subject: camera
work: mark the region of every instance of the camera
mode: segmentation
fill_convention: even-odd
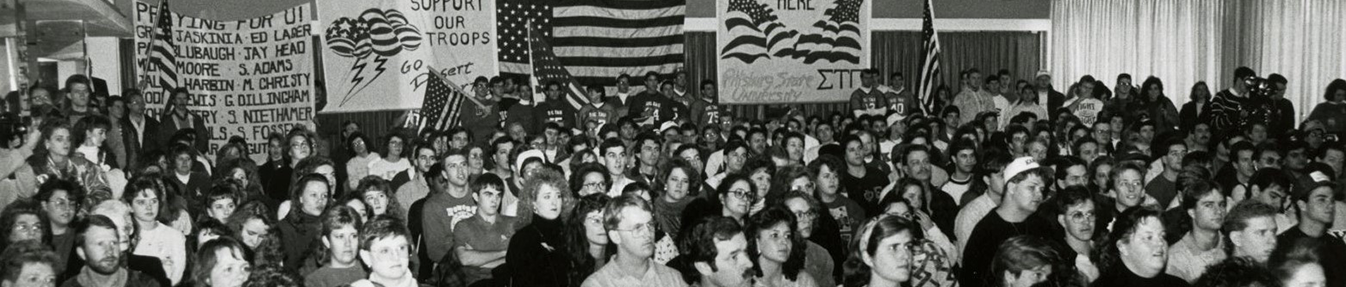
[[[13,148],[22,145],[22,141],[29,131],[29,127],[32,122],[31,117],[22,117],[15,113],[0,113],[0,142],[3,148]]]

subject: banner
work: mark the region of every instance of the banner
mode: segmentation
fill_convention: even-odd
[[[750,0],[725,0],[717,2],[717,23],[718,79],[721,103],[732,104],[829,102],[847,101],[851,92],[860,86],[860,72],[870,67],[870,32],[871,2],[863,0],[822,0],[800,1]]]
[[[265,156],[267,134],[274,132],[285,133],[297,125],[311,125],[314,120],[314,85],[311,23],[314,19],[308,4],[303,4],[266,16],[250,19],[223,21],[194,18],[175,13],[164,16],[172,18],[172,39],[177,46],[176,54],[179,85],[190,90],[189,109],[203,118],[211,134],[208,154],[212,154],[232,136],[240,136],[247,140],[255,161]],[[150,64],[148,55],[155,23],[160,15],[157,1],[136,1],[135,6],[135,50],[138,82],[148,82],[150,86],[143,91],[147,114],[157,118],[169,96],[159,85],[155,66]]]
[[[417,109],[421,106],[427,81],[432,79],[426,73],[431,66],[469,92],[474,79],[480,76],[490,77],[498,74],[494,0],[318,0],[319,21],[324,27],[324,73],[328,102],[323,112],[340,112]]]

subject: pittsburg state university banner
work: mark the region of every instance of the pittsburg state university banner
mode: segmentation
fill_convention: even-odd
[[[865,0],[717,0],[717,30],[718,74],[721,103],[737,104],[823,102],[847,101],[852,90],[859,87],[859,73],[870,66],[870,32],[871,2]]]
[[[495,0],[317,0],[319,21],[323,26],[324,48],[323,57],[328,99],[323,112],[340,112],[419,109],[422,104],[427,81],[433,80],[427,72],[432,67],[465,90],[471,90],[470,84],[478,76],[492,77],[498,73]]]
[[[303,4],[266,16],[250,19],[221,21],[195,18],[173,13],[165,16],[172,17],[171,35],[176,51],[178,86],[190,90],[189,109],[203,118],[211,136],[208,153],[212,154],[232,136],[247,138],[251,151],[265,151],[266,137],[271,132],[287,133],[294,125],[310,125],[315,117],[313,83],[314,61],[311,24],[314,19],[308,4]],[[153,39],[153,30],[160,15],[158,1],[136,1],[134,18],[136,29],[135,42],[136,65],[140,72],[137,76],[152,85],[144,91],[147,114],[158,116],[169,96],[159,84],[157,67],[150,63],[149,48]]]

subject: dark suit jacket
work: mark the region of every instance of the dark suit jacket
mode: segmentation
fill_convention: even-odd
[[[1062,93],[1053,89],[1048,92],[1048,102],[1047,111],[1051,119],[1055,122],[1056,110],[1061,108],[1064,104],[1064,100],[1066,96]]]
[[[127,158],[122,160],[128,163],[129,167],[135,168],[141,154],[147,151],[161,148],[161,142],[157,135],[159,128],[159,122],[155,119],[145,115],[143,129],[147,132],[141,133],[128,117],[120,120],[122,133],[123,145],[126,149]]]
[[[192,123],[192,127],[180,126],[171,118],[175,115],[171,114],[163,116],[159,119],[160,125],[158,132],[159,139],[164,141],[171,140],[172,136],[179,130],[185,128],[193,128],[196,134],[196,139],[194,148],[199,152],[203,153],[207,152],[208,145],[210,138],[210,131],[206,129],[203,118],[193,113],[189,114],[189,118]]]

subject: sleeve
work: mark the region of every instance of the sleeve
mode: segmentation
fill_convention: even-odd
[[[983,277],[986,277],[987,269],[990,263],[991,257],[995,253],[995,249],[1000,244],[995,244],[988,242],[987,235],[974,230],[971,235],[965,248],[967,248],[961,253],[963,256],[963,270],[959,280],[960,286],[976,287],[983,286]]]
[[[18,198],[27,198],[32,196],[36,193],[39,184],[37,176],[32,166],[24,162],[15,172],[15,178],[18,184]]]
[[[545,266],[548,262],[539,256],[547,251],[541,249],[536,238],[532,236],[526,235],[522,237],[516,237],[510,243],[509,248],[506,254],[506,262],[505,266],[509,266],[512,270],[508,273],[512,276],[512,282],[514,286],[544,286],[550,283],[537,277],[538,271],[549,269]],[[529,232],[527,226],[518,232]]]
[[[176,231],[172,231],[174,239],[169,241],[167,246],[171,251],[169,258],[172,262],[171,270],[168,269],[171,282],[175,285],[182,281],[184,275],[188,264],[187,252],[185,244],[186,238]]]
[[[443,256],[449,252],[454,243],[453,233],[449,228],[451,225],[451,220],[443,210],[435,210],[436,206],[427,203],[423,211],[424,220],[422,224],[423,237],[434,240],[426,240],[426,247],[431,260],[438,262]]]
[[[1238,113],[1235,107],[1221,93],[1212,101],[1210,115],[1211,113],[1211,123],[1214,129],[1218,129],[1234,127]]]
[[[853,112],[854,116],[858,117],[859,115],[863,114],[865,110],[863,104],[858,88],[850,94],[849,101],[849,107]]]

